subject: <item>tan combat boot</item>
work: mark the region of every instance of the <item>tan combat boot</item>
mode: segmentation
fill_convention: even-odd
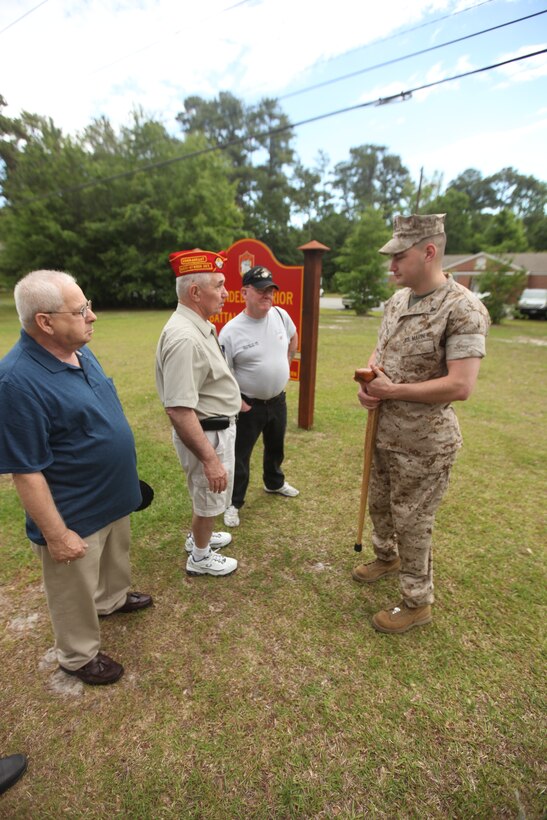
[[[429,623],[432,619],[431,605],[429,605],[413,608],[408,607],[403,600],[401,603],[389,610],[383,610],[375,614],[372,619],[373,626],[378,631],[385,633],[403,633],[416,626]]]
[[[352,575],[353,579],[359,582],[372,583],[384,577],[398,574],[401,562],[398,556],[390,561],[384,561],[377,559],[367,563],[361,564],[354,568]]]

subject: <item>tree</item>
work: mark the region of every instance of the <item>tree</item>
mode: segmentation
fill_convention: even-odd
[[[484,250],[495,253],[499,253],[522,252],[528,250],[528,244],[525,230],[523,222],[514,215],[512,211],[505,209],[493,216],[484,233]]]
[[[398,211],[405,209],[412,194],[413,188],[408,170],[403,165],[399,156],[388,154],[385,146],[368,144],[350,149],[350,160],[335,165],[335,174],[334,187],[339,189],[345,210],[350,218],[354,218],[367,207],[378,207],[386,219]]]
[[[263,98],[258,105],[249,110],[249,129],[256,147],[253,157],[252,185],[248,202],[244,204],[245,224],[254,236],[268,244],[279,258],[285,261],[293,261],[295,249],[292,245],[290,227],[293,192],[289,177],[295,162],[294,152],[291,146],[293,134],[287,127],[289,123],[288,117],[281,110],[276,100]]]
[[[151,162],[168,163],[149,172],[139,172],[120,180],[114,180],[95,196],[103,194],[111,200],[104,213],[94,210],[83,230],[93,265],[93,281],[106,305],[138,305],[163,306],[173,304],[174,296],[173,282],[168,272],[167,257],[170,251],[195,247],[218,248],[226,247],[241,235],[242,216],[235,203],[234,185],[229,182],[226,156],[220,153],[207,153],[195,156],[206,145],[203,136],[191,135],[182,142],[169,137],[161,124],[135,116],[132,126],[123,129],[119,139],[116,163],[121,162],[128,169],[134,169]]]
[[[506,313],[506,306],[515,302],[525,286],[527,277],[526,270],[511,272],[511,268],[507,265],[500,269],[496,269],[491,266],[479,277],[478,284],[480,291],[484,293],[482,300],[489,312],[493,324],[500,324]]]
[[[497,202],[496,197],[488,181],[484,180],[480,171],[473,169],[467,169],[449,183],[448,188],[463,192],[468,196],[470,208],[473,213],[481,211],[485,209],[495,209]]]
[[[547,203],[547,184],[539,181],[534,177],[520,174],[514,169],[510,167],[503,169],[484,180],[484,183],[490,186],[498,208],[512,211],[514,215],[521,218],[534,214],[544,214]]]
[[[538,252],[543,251],[547,251],[547,216],[533,216],[525,220],[526,233],[530,249]]]
[[[317,221],[331,212],[333,205],[333,198],[327,176],[329,157],[325,152],[319,151],[313,168],[307,168],[297,160],[294,165],[292,184],[293,217],[304,217],[304,225]]]
[[[248,155],[249,147],[246,143],[248,136],[248,110],[244,103],[229,92],[220,92],[217,99],[207,100],[196,95],[185,98],[183,110],[175,117],[185,134],[200,133],[206,136],[211,145],[218,145],[223,146],[234,168],[242,168],[248,164]]]
[[[13,119],[7,117],[2,113],[2,109],[6,107],[7,103],[3,96],[0,94],[0,158],[3,167],[1,177],[3,182],[6,178],[6,170],[11,171],[15,168],[16,160],[21,143],[28,139],[28,124],[26,120],[30,116],[24,112],[20,118]]]
[[[91,170],[89,158],[76,140],[62,134],[51,119],[24,112],[14,122],[3,117],[3,133],[12,133],[13,139],[3,146],[9,154],[3,153],[2,195],[4,200],[0,221],[0,240],[3,246],[0,261],[0,271],[5,273],[7,282],[35,268],[59,268],[61,259],[66,266],[71,264],[81,245],[80,227],[84,210],[82,186],[88,180]],[[62,188],[65,194],[58,194]]]
[[[468,169],[449,184],[448,190],[456,190],[467,194],[475,232],[481,235],[476,237],[474,244],[479,245],[486,241],[492,243],[488,236],[489,232],[499,233],[495,217],[504,212],[510,213],[518,220],[523,220],[530,241],[529,227],[546,217],[547,201],[547,184],[533,177],[520,174],[513,168],[508,167],[485,178],[476,169]],[[512,238],[519,243],[519,247],[507,248],[514,251],[526,249],[523,239],[522,231],[518,231],[518,236],[507,237],[507,246]],[[496,239],[496,247],[499,249],[503,243],[503,239]],[[513,234],[515,223],[511,223]]]
[[[446,213],[445,226],[447,238],[446,252],[454,254],[473,252],[473,230],[469,196],[464,191],[460,191],[454,188],[449,188],[446,193],[429,202],[428,211],[432,213]]]
[[[337,269],[337,255],[344,244],[354,224],[346,215],[331,209],[319,218],[310,221],[298,232],[297,247],[313,239],[317,240],[330,248],[331,252],[324,255],[322,265],[322,283],[326,291],[335,287],[335,276]]]
[[[389,239],[390,231],[386,226],[382,214],[372,207],[365,209],[349,234],[336,261],[339,267],[335,280],[337,285],[343,293],[353,300],[353,306],[358,315],[363,315],[388,297],[389,291],[385,258],[377,250]]]
[[[131,123],[116,134],[106,119],[97,120],[78,137],[68,138],[48,120],[35,117],[23,141],[19,140],[12,164],[6,168],[3,192],[7,201],[0,214],[0,240],[4,246],[0,264],[8,279],[15,279],[35,268],[62,268],[74,274],[98,307],[119,306],[172,305],[175,297],[167,259],[169,251],[197,247],[225,248],[242,234],[242,215],[235,202],[234,186],[228,179],[227,159],[222,153],[200,153],[206,145],[203,136],[193,135],[181,141],[169,136],[162,125],[135,110]]]
[[[333,285],[333,277],[336,271],[335,256],[343,245],[352,226],[352,222],[347,215],[336,210],[328,172],[329,158],[324,152],[320,151],[313,169],[308,169],[297,162],[293,179],[293,219],[305,216],[303,223],[296,231],[296,243],[297,247],[311,240],[318,240],[333,250],[323,257],[322,270],[322,281],[324,289],[330,289]]]
[[[421,180],[409,208],[411,212],[431,213],[435,210],[432,203],[441,196],[443,185],[443,173],[434,171],[430,180],[425,175],[421,175]]]
[[[345,274],[360,273],[368,249],[362,214],[372,223],[412,210],[416,191],[402,160],[383,146],[367,144],[350,149],[349,159],[328,170],[329,159],[322,154],[312,169],[300,163],[293,149],[293,133],[288,119],[275,98],[248,105],[225,91],[210,101],[195,95],[187,97],[178,118],[183,137],[170,135],[161,123],[135,109],[128,124],[117,132],[106,118],[95,119],[81,134],[66,136],[51,119],[24,111],[14,120],[4,115],[5,100],[0,96],[0,269],[11,280],[36,267],[61,267],[72,271],[102,305],[160,305],[173,303],[172,281],[166,277],[168,251],[196,246],[220,248],[247,234],[267,243],[279,259],[289,264],[302,262],[297,246],[316,238],[333,249],[324,259],[324,287],[332,285],[338,259],[345,259]],[[506,167],[485,179],[476,169],[468,169],[441,192],[442,177],[435,175],[422,186],[420,209],[447,213],[448,253],[471,253],[485,249],[496,253],[547,249],[547,185]],[[359,284],[345,282],[347,288],[359,291]]]
[[[223,152],[228,157],[230,178],[236,185],[237,201],[243,212],[244,232],[267,243],[279,258],[288,262],[294,261],[296,250],[290,225],[295,192],[291,182],[291,175],[296,162],[292,145],[293,137],[289,120],[275,99],[264,98],[255,105],[247,107],[229,93],[221,92],[218,98],[208,101],[196,96],[184,100],[185,109],[177,117],[185,134],[202,134],[210,145],[226,146]]]

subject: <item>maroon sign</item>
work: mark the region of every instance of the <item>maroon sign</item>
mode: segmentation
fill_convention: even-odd
[[[261,265],[269,269],[279,289],[274,295],[274,304],[286,310],[296,326],[300,346],[302,322],[303,282],[303,266],[286,266],[279,262],[265,244],[255,239],[241,239],[224,252],[228,260],[222,271],[225,276],[225,286],[229,294],[222,311],[211,318],[218,332],[225,324],[243,310],[245,304],[241,292],[243,275],[253,266]],[[294,358],[291,364],[291,380],[299,380],[300,358]]]

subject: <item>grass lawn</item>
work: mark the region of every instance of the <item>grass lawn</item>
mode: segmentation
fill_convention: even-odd
[[[74,680],[64,689],[49,650],[53,643],[37,560],[25,542],[22,512],[9,476],[0,476],[0,586],[2,691],[0,753],[26,752],[29,772],[0,799],[0,817],[13,818],[401,818],[541,818],[545,810],[544,685],[541,609],[545,603],[544,518],[546,438],[545,405],[547,322],[509,321],[491,330],[477,388],[470,401],[456,406],[465,440],[437,521],[435,536],[436,603],[433,623],[398,637],[376,633],[369,624],[373,613],[398,600],[397,580],[387,579],[365,589],[351,580],[357,522],[366,412],[357,404],[353,369],[364,365],[376,338],[379,318],[359,318],[349,311],[322,311],[321,318],[314,429],[297,429],[298,385],[290,384],[286,476],[302,493],[294,500],[264,494],[257,446],[247,502],[227,553],[239,559],[238,573],[227,579],[186,577],[183,543],[191,515],[185,485],[171,442],[168,422],[156,396],[153,372],[155,344],[169,312],[116,312],[100,315],[92,348],[115,382],[136,437],[141,476],[154,486],[157,498],[149,509],[133,516],[134,588],[154,594],[154,609],[102,620],[103,650],[124,664],[126,675],[115,686],[91,689]],[[19,327],[10,301],[0,302],[0,356],[14,344]],[[367,521],[363,559],[371,558]]]

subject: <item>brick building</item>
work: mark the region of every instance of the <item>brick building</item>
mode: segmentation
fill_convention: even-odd
[[[547,288],[547,252],[505,254],[498,256],[484,252],[480,252],[472,255],[460,254],[461,255],[448,254],[444,256],[443,269],[453,275],[454,279],[475,292],[479,292],[478,277],[487,270],[494,270],[508,267],[510,271],[519,271],[524,269],[527,273],[526,288]]]

